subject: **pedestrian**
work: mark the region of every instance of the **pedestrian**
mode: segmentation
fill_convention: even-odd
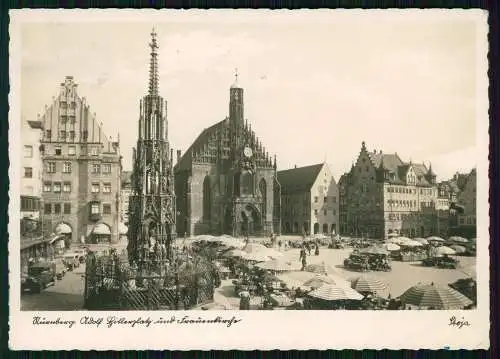
[[[317,257],[319,254],[319,247],[318,243],[316,243],[315,254]]]
[[[304,252],[304,256],[302,258],[302,266],[301,270],[304,271],[306,269],[307,263],[306,256]]]
[[[278,247],[281,252],[282,241],[280,239],[278,242]]]

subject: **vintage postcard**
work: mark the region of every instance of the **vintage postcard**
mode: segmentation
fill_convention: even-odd
[[[85,10],[18,10],[10,12],[10,197],[9,210],[10,348],[15,349],[50,350],[191,349],[489,349],[488,61],[487,12],[471,10],[301,11],[230,10],[190,11]]]

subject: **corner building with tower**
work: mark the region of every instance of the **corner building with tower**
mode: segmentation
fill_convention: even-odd
[[[280,232],[280,188],[276,171],[276,156],[272,159],[244,116],[244,89],[239,86],[236,74],[236,80],[229,90],[229,117],[202,131],[197,138],[183,155],[177,150],[178,161],[174,169],[175,175],[175,191],[177,195],[177,232],[182,235],[213,234],[229,234],[235,236],[259,236]]]

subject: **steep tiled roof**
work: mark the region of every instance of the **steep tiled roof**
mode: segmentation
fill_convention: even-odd
[[[324,164],[318,164],[302,167],[285,170],[278,172],[278,180],[281,186],[282,192],[285,193],[306,191],[311,188],[320,172]]]
[[[223,126],[226,120],[223,120],[209,127],[204,129],[188,149],[182,156],[180,162],[176,166],[176,170],[181,170],[188,169],[192,162],[194,151],[200,150],[203,146],[207,144],[210,138],[216,133],[218,128]]]

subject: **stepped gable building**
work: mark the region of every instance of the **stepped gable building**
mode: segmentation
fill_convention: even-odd
[[[43,132],[40,151],[43,168],[42,177],[43,229],[46,234],[54,233],[65,235],[69,241],[76,242],[116,241],[118,236],[120,201],[121,158],[118,139],[114,141],[104,133],[102,126],[91,111],[85,97],[80,97],[77,92],[77,86],[72,76],[67,76],[61,84],[59,93],[50,106],[46,106],[43,115],[38,119],[42,124]]]
[[[368,151],[363,141],[358,159],[349,172],[342,177],[340,189],[341,197],[341,214],[343,234],[347,235],[381,239],[389,236],[400,235],[411,237],[425,237],[439,233],[435,206],[437,194],[436,176],[432,170],[431,165],[417,164],[411,162],[403,162],[397,154],[386,154],[381,151]]]
[[[278,172],[278,180],[281,186],[281,211],[282,233],[289,234],[307,234],[311,233],[316,234],[321,233],[329,235],[337,232],[339,223],[339,213],[338,188],[329,167],[326,163],[322,163],[313,165],[285,170]]]
[[[183,235],[208,234],[230,234],[236,236],[248,235],[253,236],[280,232],[279,210],[280,188],[276,175],[276,156],[274,162],[244,117],[244,90],[238,85],[237,80],[231,87],[229,93],[229,117],[204,130],[184,154],[177,153],[178,161],[175,167],[175,180],[178,216],[177,223],[178,233]]]
[[[174,188],[173,166],[172,161],[173,155],[168,139],[167,102],[159,94],[158,55],[158,45],[155,30],[151,34],[151,52],[148,93],[140,100],[137,147],[133,149],[133,171],[131,179],[131,192],[129,196],[128,231],[128,246],[129,260],[137,263],[140,268],[145,268],[151,264],[149,255],[154,248],[155,254],[159,248],[164,260],[171,255],[171,244],[176,232],[175,221],[176,206]]]
[[[476,237],[476,205],[477,195],[476,191],[477,187],[477,172],[474,167],[466,177],[460,192],[457,197],[457,203],[456,207],[457,211],[457,220],[455,228],[453,228],[453,234],[464,236],[468,238]]]

